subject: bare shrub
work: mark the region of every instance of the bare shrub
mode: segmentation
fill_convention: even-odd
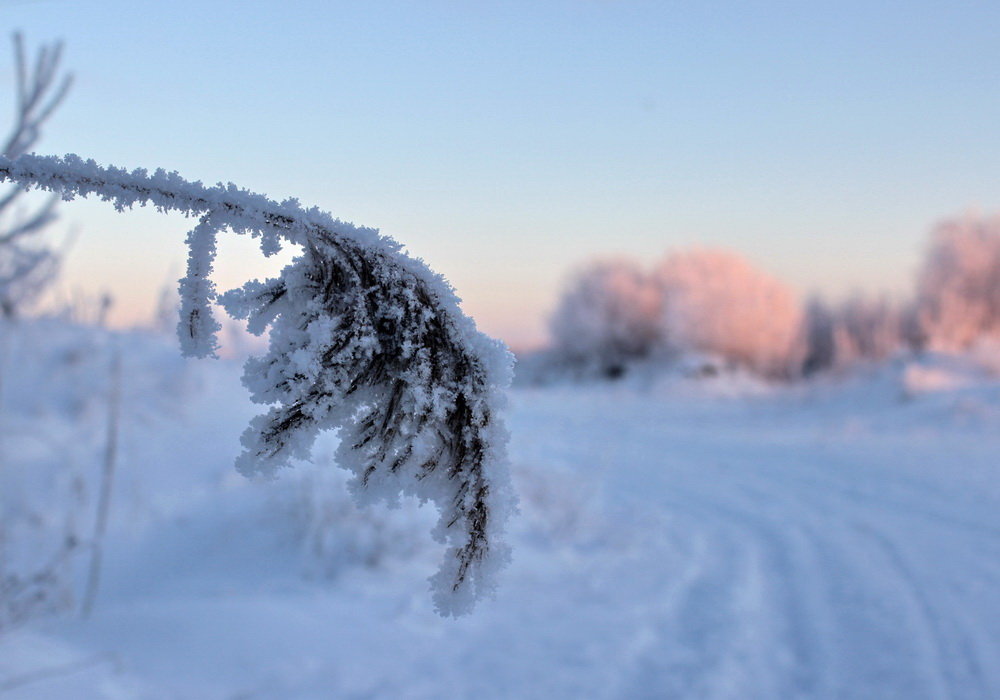
[[[55,218],[55,210],[59,195],[53,195],[32,211],[23,200],[24,188],[14,184],[0,199],[0,315],[7,318],[14,317],[26,306],[35,300],[54,278],[58,267],[58,255],[40,240],[40,236]],[[12,159],[30,151],[41,137],[42,128],[65,97],[73,80],[60,70],[62,43],[40,47],[32,61],[27,56],[21,34],[14,34],[16,89],[14,124],[0,147],[0,155]]]

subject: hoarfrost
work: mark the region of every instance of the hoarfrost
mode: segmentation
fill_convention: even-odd
[[[404,494],[437,504],[440,516],[432,534],[448,548],[440,571],[431,579],[436,608],[445,616],[467,613],[478,598],[494,589],[495,574],[510,558],[502,538],[504,523],[516,504],[507,469],[506,432],[500,418],[513,358],[502,344],[480,333],[460,309],[451,285],[421,262],[405,255],[397,242],[375,230],[346,223],[291,200],[278,203],[230,184],[211,187],[184,180],[175,172],[118,169],[79,158],[26,155],[16,159],[0,158],[0,179],[57,192],[66,200],[94,195],[123,211],[139,204],[201,217],[189,235],[188,274],[180,281],[181,319],[178,328],[183,353],[194,356],[214,355],[219,324],[210,313],[216,299],[232,317],[247,320],[250,331],[258,335],[270,328],[268,352],[247,362],[243,379],[254,401],[270,406],[244,432],[237,468],[246,475],[271,475],[294,458],[308,458],[318,432],[339,428],[341,440],[336,462],[354,473],[350,488],[359,501],[381,500],[393,504]],[[211,278],[217,233],[225,229],[258,237],[264,255],[272,255],[287,243],[303,250],[275,279],[251,281],[217,297]]]

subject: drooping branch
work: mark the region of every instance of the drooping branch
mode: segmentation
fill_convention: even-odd
[[[514,506],[505,460],[506,434],[499,415],[511,368],[511,357],[502,344],[480,333],[461,311],[450,285],[422,262],[406,256],[398,243],[372,229],[353,226],[291,200],[279,203],[230,185],[210,187],[185,181],[175,173],[105,168],[71,155],[62,158],[27,155],[15,160],[0,157],[0,179],[61,193],[62,199],[97,195],[121,211],[139,204],[201,217],[188,238],[190,254],[187,276],[181,281],[182,317],[178,327],[184,354],[203,356],[214,353],[217,324],[210,314],[216,291],[210,280],[216,234],[225,229],[258,237],[264,254],[272,254],[288,243],[303,251],[276,279],[250,282],[217,298],[225,310],[258,334],[270,327],[269,352],[246,362],[244,382],[256,402],[271,406],[245,431],[238,469],[245,474],[271,474],[294,458],[307,458],[317,433],[339,428],[338,464],[355,472],[351,488],[358,499],[396,501],[400,493],[435,502],[441,514],[434,536],[448,546],[442,569],[432,578],[436,605],[443,614],[461,614],[493,586],[493,575],[509,557],[501,538],[504,521]]]

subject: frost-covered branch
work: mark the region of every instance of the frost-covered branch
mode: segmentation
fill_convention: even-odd
[[[514,505],[505,456],[506,433],[499,416],[512,362],[505,346],[478,332],[444,279],[401,251],[400,244],[373,229],[353,226],[315,209],[302,209],[294,199],[279,203],[230,185],[204,186],[169,172],[105,168],[71,155],[62,158],[25,155],[15,160],[0,157],[0,179],[61,193],[62,199],[96,195],[122,211],[138,204],[200,217],[188,238],[190,256],[186,278],[181,280],[182,316],[178,327],[183,353],[193,356],[212,355],[217,345],[211,307],[217,296],[210,278],[217,234],[225,229],[258,237],[265,256],[290,243],[303,252],[274,279],[250,282],[217,298],[225,310],[259,335],[270,327],[269,351],[246,364],[243,380],[255,401],[270,406],[243,434],[244,451],[236,463],[243,474],[271,474],[294,458],[306,458],[320,430],[340,429],[339,465],[353,471],[352,491],[358,499],[396,501],[401,493],[436,502],[441,515],[433,535],[448,546],[442,569],[432,578],[436,605],[442,614],[461,614],[493,586],[493,575],[510,556],[501,539],[504,522]]]

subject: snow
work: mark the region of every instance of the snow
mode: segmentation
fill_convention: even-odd
[[[318,438],[314,465],[299,463],[270,482],[248,481],[231,468],[241,431],[256,408],[246,399],[236,361],[185,362],[170,344],[143,334],[112,334],[58,325],[30,327],[9,346],[3,376],[2,502],[37,508],[48,520],[32,529],[39,552],[52,547],[74,498],[66,470],[85,481],[76,524],[86,534],[99,467],[109,351],[117,346],[124,362],[121,458],[113,498],[101,588],[89,620],[63,608],[0,631],[0,692],[6,698],[459,698],[748,698],[992,698],[1000,689],[1000,382],[972,361],[934,355],[871,366],[853,375],[785,387],[764,384],[724,391],[725,376],[712,376],[701,392],[697,380],[527,388],[512,391],[507,416],[513,481],[522,503],[508,535],[515,555],[493,599],[459,620],[438,617],[424,589],[443,548],[428,533],[437,515],[408,498],[395,510],[356,508],[346,496],[346,474],[330,465],[338,445],[330,434]],[[78,595],[86,551],[79,551],[67,583]]]

